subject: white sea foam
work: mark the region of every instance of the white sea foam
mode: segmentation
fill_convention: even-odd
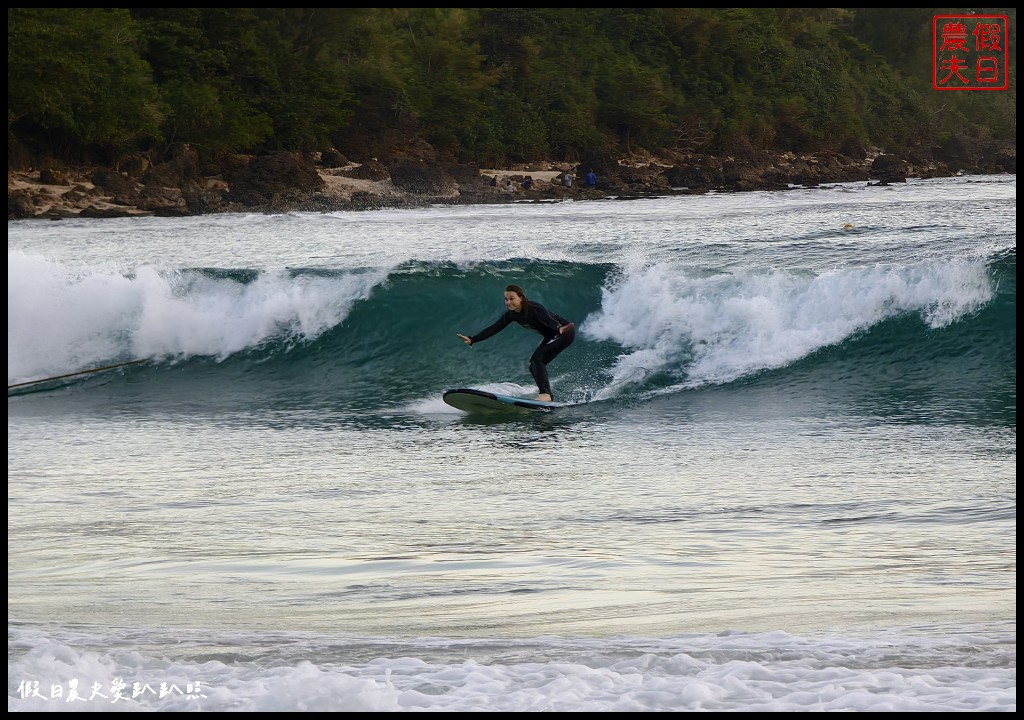
[[[999,642],[999,627],[975,628],[980,634],[941,635],[903,629],[874,634],[803,637],[783,633],[722,633],[658,639],[624,638],[605,640],[546,638],[525,641],[434,639],[396,641],[293,636],[209,638],[188,653],[207,659],[180,659],[181,649],[168,646],[173,658],[132,650],[106,655],[89,649],[90,644],[104,645],[110,640],[81,635],[66,644],[21,630],[13,634],[14,657],[9,663],[8,711],[447,711],[469,712],[806,711],[904,712],[923,711],[1016,711],[1015,647],[1011,633]],[[234,650],[216,650],[216,642],[230,642]],[[82,699],[68,698],[73,686]]]
[[[589,339],[614,341],[627,349],[612,372],[614,384],[642,378],[650,371],[686,369],[687,387],[724,383],[758,371],[782,367],[823,348],[835,345],[887,319],[908,315],[918,316],[932,328],[950,324],[975,310],[991,298],[994,290],[982,261],[959,260],[898,267],[871,266],[836,269],[819,275],[774,269],[707,275],[668,262],[627,271],[602,290],[601,311],[587,318],[581,329]]]
[[[8,384],[136,359],[173,359],[202,356],[220,359],[273,338],[313,339],[343,321],[356,301],[367,298],[375,286],[387,277],[386,269],[323,276],[291,274],[283,269],[261,272],[254,282],[244,284],[225,277],[213,277],[194,272],[140,267],[127,274],[112,268],[79,268],[14,250],[8,256]]]

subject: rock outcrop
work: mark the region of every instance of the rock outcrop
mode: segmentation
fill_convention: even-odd
[[[259,157],[232,155],[205,163],[187,145],[166,161],[152,165],[144,158],[129,158],[119,168],[64,168],[52,164],[31,172],[8,174],[8,218],[122,217],[136,215],[182,216],[224,212],[348,211],[453,204],[605,199],[632,199],[664,195],[804,188],[850,182],[881,184],[905,182],[908,177],[925,178],[963,174],[1016,173],[1016,143],[991,144],[955,136],[943,148],[915,148],[893,152],[869,151],[856,144],[842,147],[842,152],[799,156],[789,153],[738,158],[684,153],[666,158],[617,158],[602,152],[586,153],[580,163],[542,163],[501,170],[485,170],[476,165],[446,162],[421,148],[356,164],[335,150],[313,156],[284,152]],[[600,179],[595,189],[585,188],[580,180],[592,168]],[[513,181],[513,193],[491,182],[496,175]],[[576,179],[569,188],[560,181],[566,172]],[[535,181],[531,189],[521,189],[527,175]]]

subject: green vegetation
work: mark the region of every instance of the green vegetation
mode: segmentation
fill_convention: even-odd
[[[116,162],[141,152],[158,161],[183,143],[205,156],[336,149],[357,160],[388,156],[416,140],[429,142],[444,158],[493,165],[549,159],[574,161],[588,152],[700,151],[743,156],[758,152],[837,150],[849,144],[889,148],[939,145],[958,133],[985,140],[1015,138],[1015,9],[973,10],[1009,16],[1010,88],[1007,92],[936,92],[932,87],[932,19],[936,9],[566,8],[238,8],[125,9],[14,8],[8,10],[8,167],[46,162]]]

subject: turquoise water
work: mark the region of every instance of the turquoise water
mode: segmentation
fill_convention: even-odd
[[[985,176],[765,193],[350,213],[9,222],[8,424],[9,710],[757,710],[1015,710],[1016,176]],[[440,401],[450,386],[533,395],[527,360],[540,337],[515,326],[470,349],[457,339],[497,319],[508,282],[577,324],[577,342],[548,367],[558,399],[584,404],[536,417],[469,417]],[[109,695],[117,677],[127,682],[127,700],[66,701],[72,679]],[[203,690],[159,697],[160,682]]]

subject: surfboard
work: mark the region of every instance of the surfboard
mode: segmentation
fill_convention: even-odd
[[[443,399],[446,404],[468,413],[495,412],[547,412],[564,405],[554,402],[546,402],[525,398],[503,395],[481,390],[464,388],[447,390],[443,395]]]

